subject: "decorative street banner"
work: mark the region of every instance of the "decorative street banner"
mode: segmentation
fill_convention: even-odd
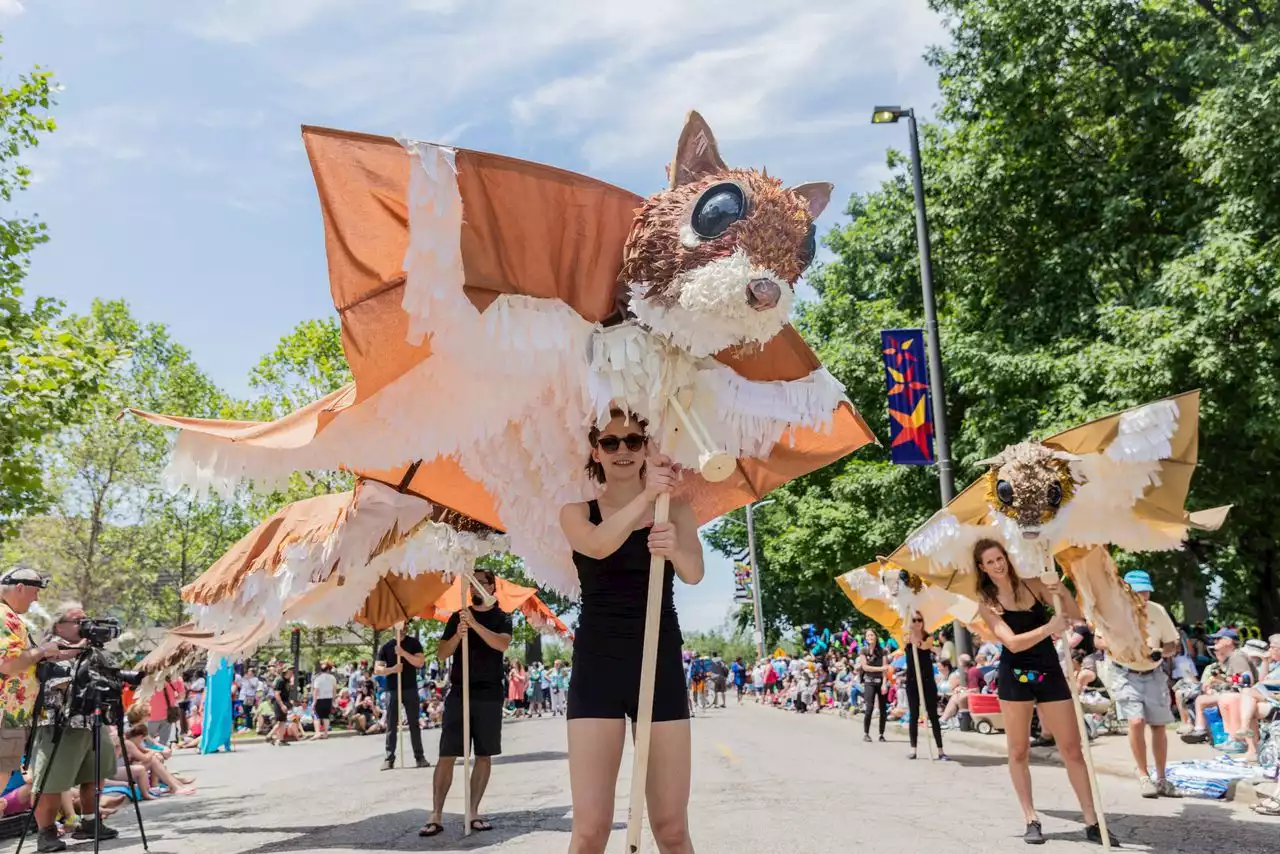
[[[890,420],[890,448],[892,461],[896,464],[913,465],[929,465],[935,462],[931,401],[929,391],[923,330],[882,330],[882,346]]]
[[[749,565],[741,562],[734,563],[734,579],[735,583],[734,602],[747,602],[752,601],[751,582],[751,570]]]

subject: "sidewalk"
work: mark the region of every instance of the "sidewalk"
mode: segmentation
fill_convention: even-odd
[[[1126,732],[1100,734],[1091,744],[1094,767],[1097,773],[1121,778],[1135,785],[1137,773],[1129,747]],[[995,755],[1007,755],[1004,735],[1000,733],[984,736],[974,732],[962,732],[958,730],[945,730],[944,742],[959,744],[971,749]],[[1208,760],[1221,754],[1204,745],[1187,745],[1170,726],[1168,758],[1169,763],[1187,760]],[[1229,788],[1225,799],[1244,806],[1251,806],[1259,800],[1253,780],[1242,780]],[[1060,764],[1060,758],[1056,749],[1051,747],[1031,748],[1032,761]],[[1257,780],[1263,780],[1268,793],[1274,786],[1274,781],[1264,780],[1259,769]]]

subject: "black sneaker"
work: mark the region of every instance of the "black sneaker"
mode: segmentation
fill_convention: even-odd
[[[92,819],[87,819],[82,821],[78,827],[71,834],[73,839],[80,840],[90,840],[95,838],[94,827],[95,821]],[[119,831],[102,823],[98,827],[97,839],[101,840],[110,840],[119,837]]]
[[[67,846],[65,842],[59,837],[56,825],[50,827],[41,829],[38,834],[36,851],[42,854],[46,854],[46,852],[60,852],[66,850]]]
[[[394,758],[389,758],[384,760],[379,769],[385,771],[389,770],[393,770],[395,767],[395,762]]]
[[[872,737],[868,734],[864,734],[864,742],[868,743],[872,742]]]
[[[416,768],[431,768],[431,763],[425,758],[419,758],[415,760]]]
[[[1037,821],[1032,821],[1027,824],[1023,837],[1024,843],[1036,845],[1044,844],[1046,840],[1042,832],[1041,822]]]
[[[877,740],[881,743],[886,743],[887,741],[886,737],[882,734],[881,734]]]
[[[1091,842],[1098,844],[1102,844],[1102,835],[1100,827],[1097,823],[1092,825],[1086,826],[1085,831],[1086,839]],[[1120,847],[1120,843],[1116,837],[1108,831],[1111,847]]]

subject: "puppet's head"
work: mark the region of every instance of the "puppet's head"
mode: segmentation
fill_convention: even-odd
[[[987,474],[987,499],[991,507],[1014,521],[1025,539],[1038,539],[1042,527],[1053,521],[1074,495],[1077,482],[1070,465],[1079,457],[1033,442],[1011,445],[996,456],[981,463],[989,466]]]
[[[702,116],[691,112],[678,143],[675,161],[669,166],[670,187],[649,198],[639,211],[626,245],[619,284],[629,290],[630,310],[642,324],[695,356],[707,356],[736,345],[762,344],[777,334],[788,320],[797,281],[813,260],[817,248],[814,221],[829,201],[833,185],[818,182],[785,188],[781,181],[755,169],[731,169],[721,160],[714,137]]]

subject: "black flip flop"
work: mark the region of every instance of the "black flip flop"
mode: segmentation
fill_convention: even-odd
[[[471,820],[471,830],[474,832],[483,832],[490,831],[494,828],[486,819],[476,818]]]
[[[442,825],[436,822],[429,822],[420,829],[418,833],[418,837],[432,837],[443,832],[444,828]]]

